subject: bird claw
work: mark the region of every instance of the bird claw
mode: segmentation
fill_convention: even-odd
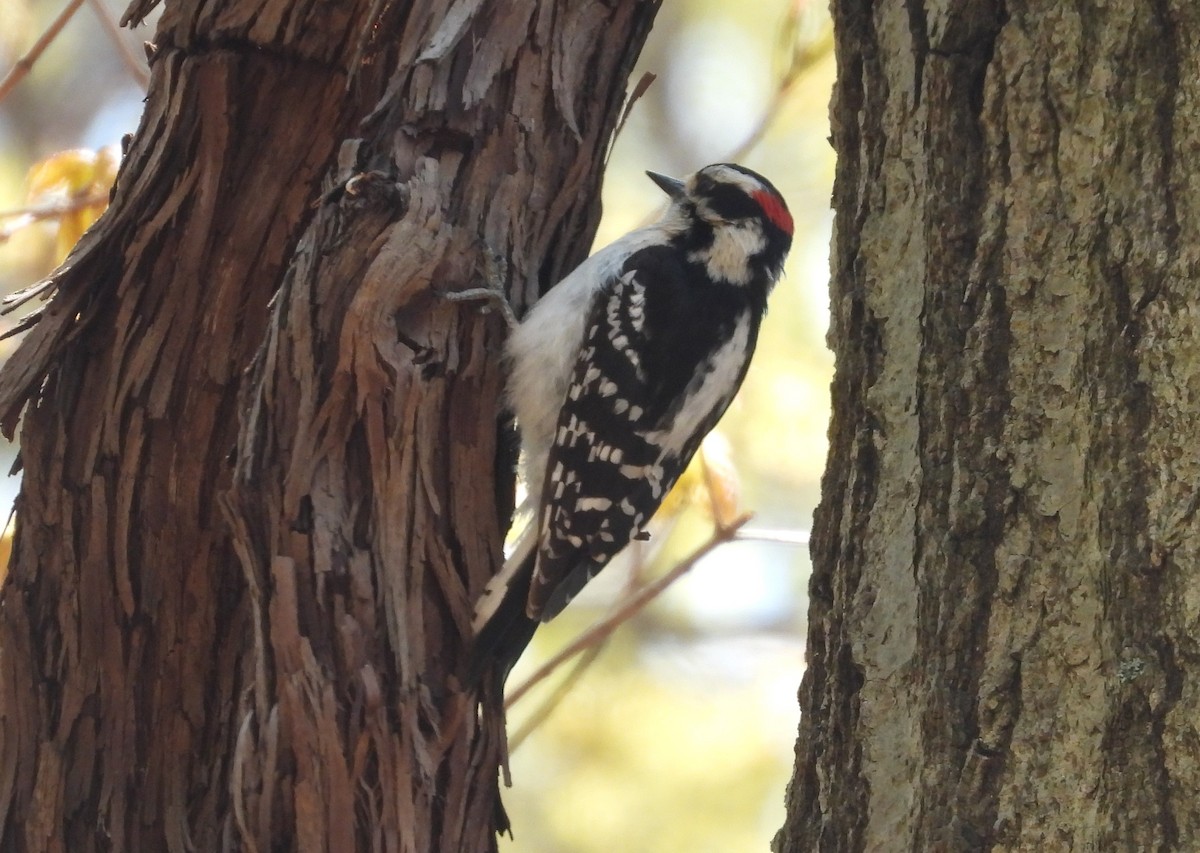
[[[514,311],[505,294],[505,288],[508,278],[508,264],[503,255],[487,246],[483,253],[483,274],[486,282],[486,286],[451,292],[438,290],[438,295],[445,300],[453,302],[484,302],[479,311],[486,314],[493,309],[498,310],[505,320],[510,329],[515,328],[519,322]]]
[[[485,287],[479,287],[456,292],[438,291],[438,295],[447,301],[454,302],[484,302],[480,309],[481,313],[488,313],[494,308],[498,310],[510,329],[518,326],[518,321],[511,306],[502,292]]]

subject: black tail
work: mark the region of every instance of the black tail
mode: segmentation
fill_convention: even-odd
[[[481,609],[490,594],[500,598],[490,603],[492,610],[476,628],[468,661],[468,688],[480,688],[486,684],[494,697],[503,696],[503,686],[509,673],[529,643],[539,623],[525,614],[534,562],[536,555],[531,549],[530,554],[515,554],[490,586],[480,605]]]

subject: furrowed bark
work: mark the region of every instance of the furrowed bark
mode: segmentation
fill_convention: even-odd
[[[802,717],[786,824],[776,840],[777,850],[1193,849],[1200,845],[1200,818],[1193,799],[1200,777],[1197,619],[1200,456],[1190,451],[1200,407],[1200,338],[1196,289],[1200,120],[1197,112],[1200,12],[1189,3],[1084,5],[1009,3],[835,5],[839,78],[831,111],[838,154],[831,338],[837,357],[830,455],[814,529],[808,668],[800,693]]]
[[[658,4],[547,3],[519,10],[500,2],[198,3],[167,3],[156,39],[147,112],[129,146],[110,209],[55,275],[57,291],[0,376],[0,425],[11,435],[22,412],[23,481],[12,560],[0,612],[0,844],[5,850],[490,849],[498,747],[465,712],[454,681],[472,598],[498,560],[502,523],[496,508],[496,422],[502,328],[468,308],[443,304],[432,292],[480,283],[479,262],[490,251],[507,257],[512,298],[520,305],[586,253],[595,224],[603,157],[629,72]],[[321,194],[363,170],[356,192]],[[153,5],[138,2],[125,15],[136,20]]]
[[[272,791],[256,780],[243,789],[249,836],[265,846],[282,825],[302,839],[335,839],[334,848],[369,842],[344,815],[355,808],[370,815],[362,825],[396,836],[401,850],[483,850],[491,845],[502,739],[457,687],[474,599],[498,564],[504,530],[495,510],[494,460],[503,324],[437,294],[485,284],[490,252],[513,258],[514,296],[527,301],[539,258],[551,280],[582,258],[596,222],[600,158],[624,89],[619,84],[566,114],[555,78],[593,68],[602,80],[623,81],[637,50],[614,50],[610,30],[644,33],[648,18],[589,13],[568,26],[570,41],[554,31],[551,10],[505,10],[518,21],[477,20],[445,46],[439,66],[427,69],[414,52],[399,64],[418,69],[389,93],[367,126],[374,141],[355,157],[370,173],[321,210],[301,244],[301,261],[283,287],[249,394],[233,500],[239,550],[249,569],[258,625],[256,690],[247,705],[246,761],[273,779],[272,765],[298,764],[294,779]],[[473,31],[510,35],[508,45],[493,38],[484,57],[473,48]],[[315,755],[325,773],[317,778],[300,764]],[[588,52],[580,51],[578,25],[586,25]]]

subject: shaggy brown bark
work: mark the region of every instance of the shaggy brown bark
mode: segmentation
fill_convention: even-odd
[[[1200,222],[1200,117],[1200,7],[1168,0],[1151,4],[949,3],[927,14],[921,4],[835,3],[839,76],[831,112],[838,155],[831,337],[837,356],[831,450],[814,532],[808,670],[801,689],[802,721],[780,850],[1144,850],[1200,848],[1200,678],[1200,597],[1200,456],[1193,450],[1200,413],[1200,303],[1196,283]]]
[[[498,741],[480,735],[455,681],[467,635],[470,603],[498,559],[503,524],[495,496],[510,484],[496,481],[499,324],[433,294],[482,283],[483,257],[506,258],[511,296],[519,306],[585,254],[598,215],[597,184],[626,80],[658,3],[351,2],[328,4],[180,0],[167,4],[157,35],[147,112],[129,147],[109,210],[55,275],[56,293],[0,377],[0,423],[10,436],[22,412],[23,481],[14,551],[0,611],[0,842],[4,850],[484,850],[492,848]],[[138,0],[126,18],[141,18],[154,3]]]

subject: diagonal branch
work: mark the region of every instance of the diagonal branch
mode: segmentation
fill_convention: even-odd
[[[28,74],[37,60],[49,45],[58,35],[66,24],[85,0],[70,0],[66,7],[54,20],[29,51],[15,63],[13,67],[0,83],[0,102],[4,99]]]
[[[640,611],[683,575],[695,566],[698,561],[721,545],[737,539],[738,531],[753,518],[752,513],[745,513],[725,526],[717,526],[708,540],[668,572],[630,595],[617,609],[594,624],[539,668],[507,696],[506,707],[510,707],[533,687],[566,661],[583,651],[607,639],[618,627]]]

